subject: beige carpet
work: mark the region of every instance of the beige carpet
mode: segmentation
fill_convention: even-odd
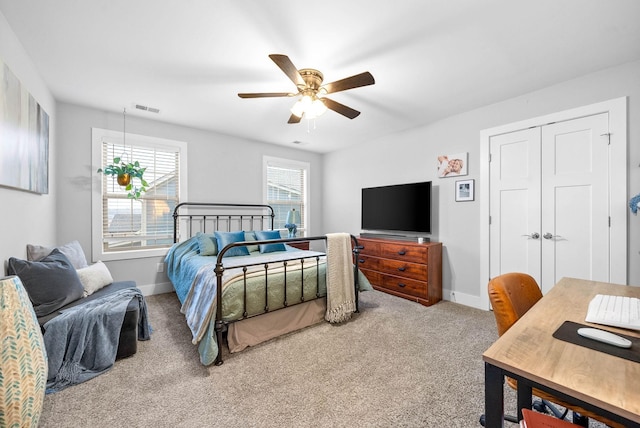
[[[479,427],[478,419],[483,410],[483,365],[481,354],[497,337],[493,314],[449,302],[441,302],[429,308],[376,291],[361,293],[361,312],[346,324],[337,326],[324,323],[284,336],[236,354],[226,355],[223,366],[204,367],[200,364],[175,295],[167,294],[147,297],[149,312],[154,332],[150,341],[138,343],[138,352],[132,357],[118,361],[109,372],[83,384],[46,397],[40,427],[426,427]],[[507,388],[507,410],[515,409],[515,394]]]

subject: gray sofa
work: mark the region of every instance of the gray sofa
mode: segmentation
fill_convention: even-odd
[[[137,351],[137,339],[138,341],[137,329],[139,316],[139,304],[137,298],[133,298],[128,304],[120,333],[119,340],[118,349],[116,357],[118,359],[128,357],[134,355]],[[85,304],[90,301],[97,299],[119,290],[136,286],[135,281],[119,281],[108,285],[102,288],[90,295],[74,301],[64,306],[57,311],[44,316],[38,317],[38,321],[44,333],[44,324],[59,315],[61,311],[73,307]]]

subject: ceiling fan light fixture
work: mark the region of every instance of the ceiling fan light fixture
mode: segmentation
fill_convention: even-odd
[[[304,94],[301,99],[297,101],[291,109],[291,113],[300,118],[304,117],[307,119],[313,119],[320,116],[327,111],[327,108],[323,101],[318,98],[315,94],[311,95]]]
[[[300,118],[303,116],[304,112],[304,108],[303,104],[301,100],[298,100],[293,106],[290,111],[294,115]]]
[[[316,117],[321,115],[325,113],[327,111],[327,107],[326,106],[322,100],[316,97],[314,101],[313,102],[311,107]]]

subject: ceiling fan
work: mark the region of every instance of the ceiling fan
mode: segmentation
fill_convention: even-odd
[[[312,119],[330,109],[350,119],[357,117],[360,112],[340,103],[325,97],[325,95],[355,88],[374,84],[375,80],[370,72],[365,72],[323,85],[323,74],[318,70],[306,68],[298,70],[288,56],[280,54],[271,54],[269,56],[297,87],[297,92],[255,93],[238,93],[239,98],[286,97],[301,96],[291,110],[292,113],[287,123],[299,123],[302,118]]]

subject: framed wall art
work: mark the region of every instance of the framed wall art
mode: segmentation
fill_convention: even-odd
[[[437,170],[439,178],[451,177],[454,176],[463,176],[468,174],[467,168],[468,160],[468,153],[456,153],[458,154],[446,155],[439,155],[437,159],[438,163]]]
[[[49,128],[49,116],[30,93],[26,89],[5,63],[0,58],[0,186],[14,188],[41,194],[48,194]]]
[[[469,180],[460,180],[455,182],[455,198],[456,202],[467,201],[474,201],[474,179]]]

